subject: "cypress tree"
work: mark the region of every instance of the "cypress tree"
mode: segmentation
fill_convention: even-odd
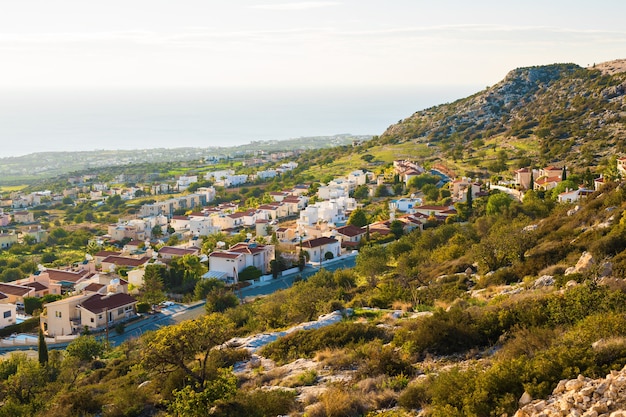
[[[38,358],[39,364],[43,366],[47,364],[48,362],[48,349],[43,332],[44,331],[40,328],[39,328],[38,351]]]
[[[472,184],[470,183],[467,190],[466,203],[467,201],[467,207],[470,213],[471,213],[473,207]]]
[[[564,181],[567,179],[566,167],[564,166],[562,170],[562,173],[561,180]]]
[[[533,170],[534,169],[530,168],[531,174],[530,172],[529,188],[530,190],[534,190],[534,175]]]

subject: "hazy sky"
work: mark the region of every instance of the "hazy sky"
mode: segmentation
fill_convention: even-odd
[[[244,0],[0,0],[0,89],[42,88],[181,87],[239,86],[248,87],[334,86],[339,85],[370,86],[437,84],[491,85],[502,79],[508,71],[517,67],[571,61],[581,66],[626,57],[626,3],[622,0],[527,0],[523,1],[411,0],[266,1]]]

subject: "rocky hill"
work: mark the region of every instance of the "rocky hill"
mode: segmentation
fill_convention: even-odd
[[[390,127],[380,138],[382,143],[402,143],[410,141],[438,146],[441,155],[456,159],[473,152],[487,145],[492,145],[536,155],[544,163],[565,159],[574,165],[594,165],[607,155],[626,151],[626,146],[620,141],[626,131],[626,67],[622,59],[584,68],[571,64],[559,64],[515,69],[497,84],[467,98],[420,111]]]

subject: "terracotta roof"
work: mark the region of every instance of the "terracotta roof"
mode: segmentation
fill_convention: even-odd
[[[102,250],[104,251],[100,251],[94,255],[97,257],[103,257],[119,255],[122,253],[118,251],[112,251]]]
[[[228,217],[233,218],[240,218],[246,216],[246,213],[244,212],[234,212],[236,213],[229,214]]]
[[[259,210],[276,210],[276,209],[281,206],[278,204],[273,205],[271,204],[266,204],[259,206]]]
[[[416,207],[415,206],[415,210],[422,210],[441,211],[445,211],[450,209],[446,206],[425,205],[424,205]]]
[[[136,267],[144,264],[151,259],[148,257],[143,257],[138,259],[136,258],[131,258],[119,256],[109,256],[101,261],[104,263],[110,263],[114,264],[118,266],[127,266]]]
[[[530,172],[529,168],[522,168],[515,171],[517,173],[525,173]]]
[[[46,290],[49,288],[47,286],[37,281],[34,281],[30,282],[24,283],[21,285],[32,288],[36,291],[41,291]]]
[[[135,240],[131,240],[125,245],[130,246],[138,246],[144,243],[143,241]]]
[[[103,288],[105,287],[105,285],[96,283],[91,283],[83,289],[86,291],[95,292],[97,292]]]
[[[335,239],[327,237],[321,237],[319,238],[312,239],[305,241],[302,242],[302,246],[308,248],[312,248],[324,246],[324,245],[337,243],[339,242]]]
[[[173,217],[172,215],[172,220],[180,220],[185,221],[189,220],[188,216],[178,215],[174,215]]]
[[[75,283],[88,276],[88,271],[82,270],[77,272],[52,269],[47,269],[46,271],[51,281],[64,281],[71,282]]]
[[[228,249],[228,252],[245,253],[250,254],[259,253],[264,251],[267,245],[253,244],[239,243]]]
[[[346,236],[353,237],[361,235],[366,233],[366,230],[363,229],[353,225],[345,225],[347,226],[340,227],[336,229],[337,233],[339,233]]]
[[[208,256],[211,257],[221,258],[230,259],[235,259],[241,256],[241,254],[239,253],[233,253],[227,252],[221,251],[223,252],[213,252]]]
[[[33,289],[29,287],[24,286],[5,283],[0,283],[0,292],[6,295],[10,295],[23,297],[28,295]]]
[[[545,184],[553,182],[561,182],[561,177],[559,176],[556,176],[552,177],[544,177],[540,178],[535,182],[538,184]]]
[[[122,293],[117,293],[109,295],[94,294],[81,303],[81,307],[93,313],[100,313],[106,310],[110,310],[136,303],[136,299],[128,294]]]
[[[189,255],[194,255],[198,253],[198,249],[192,249],[173,247],[169,246],[165,246],[158,250],[159,254],[166,254],[178,256]]]

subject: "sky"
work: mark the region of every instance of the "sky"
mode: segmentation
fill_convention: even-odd
[[[570,61],[582,66],[626,57],[626,3],[622,0],[527,0],[523,1],[441,0],[339,0],[335,1],[223,0],[0,0],[0,91],[56,89],[73,90],[101,89],[208,88],[333,88],[339,86],[371,87],[427,85],[491,85],[501,80],[507,72],[518,67]]]

